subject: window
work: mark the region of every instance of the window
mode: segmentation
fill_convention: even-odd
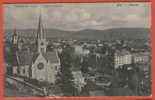
[[[25,74],[25,69],[23,69],[23,74]]]
[[[39,70],[42,70],[44,68],[44,64],[43,63],[39,63],[37,66]]]
[[[57,70],[57,66],[55,66],[55,70]]]
[[[41,43],[42,47],[44,44],[42,41]]]

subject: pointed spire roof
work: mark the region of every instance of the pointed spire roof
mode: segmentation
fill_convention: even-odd
[[[37,39],[45,39],[44,29],[43,26],[41,13],[40,13],[38,25],[37,35]]]
[[[15,37],[18,38],[18,36],[16,28],[13,30],[13,33],[11,39],[12,43],[14,43],[15,39]]]
[[[13,34],[13,36],[17,36],[17,31],[15,27]]]

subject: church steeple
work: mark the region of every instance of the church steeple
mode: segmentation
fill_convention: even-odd
[[[38,39],[45,39],[46,38],[44,32],[43,24],[42,21],[42,17],[40,13],[38,25],[37,36]]]
[[[44,30],[43,24],[42,21],[42,17],[40,13],[39,19],[37,33],[37,50],[38,48],[37,52],[42,53],[46,52],[46,51],[47,45],[46,47],[47,44],[45,35]]]
[[[15,46],[18,42],[18,35],[16,29],[14,29],[14,32],[12,36],[12,42]]]

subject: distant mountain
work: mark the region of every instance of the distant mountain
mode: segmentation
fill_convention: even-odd
[[[146,28],[112,28],[114,29],[100,30],[94,30],[90,29],[82,30],[75,33],[73,37],[79,39],[79,38],[84,39],[93,39],[108,40],[124,39],[149,39],[150,37],[150,33],[151,33],[150,29]]]
[[[65,38],[70,37],[68,36],[74,33],[73,31],[67,31],[56,29],[46,29],[43,31],[45,31],[47,38],[55,38],[56,37]],[[21,36],[26,37],[36,37],[37,30],[35,29],[19,29],[17,30],[16,30]],[[5,35],[10,35],[11,32],[11,34],[15,31],[12,29],[8,29],[10,30],[5,30]]]
[[[68,31],[56,29],[46,29],[45,31],[47,38],[60,38],[71,39],[69,38],[78,39],[88,39],[97,40],[95,39],[104,40],[109,40],[126,39],[141,39],[148,40],[150,38],[151,30],[148,28],[112,28],[114,29],[100,30],[88,29],[77,31]],[[18,32],[23,36],[30,37],[34,37],[36,35],[37,31],[33,29],[28,29],[24,30],[17,30],[17,32]],[[13,33],[13,30],[5,30],[5,35],[10,35],[8,34]]]

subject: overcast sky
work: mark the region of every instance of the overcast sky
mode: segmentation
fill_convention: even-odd
[[[99,29],[101,30],[109,28],[126,27],[145,27],[150,28],[151,24],[151,8],[150,3],[135,3],[138,5],[134,6],[129,6],[129,3],[125,3],[121,6],[117,6],[117,4],[111,3],[95,4],[91,3],[93,4],[46,4],[42,5],[36,4],[24,4],[26,5],[20,4],[9,4],[4,6],[4,26],[6,29],[10,29],[16,28],[18,29],[37,28],[38,18],[41,10],[43,18],[44,26],[44,27],[49,28],[54,28],[66,30],[72,30],[93,29]]]

